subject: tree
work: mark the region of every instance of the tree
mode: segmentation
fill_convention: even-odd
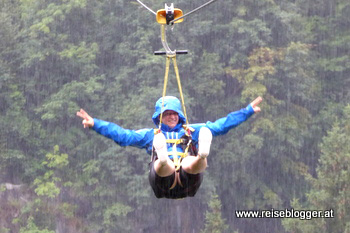
[[[229,226],[225,224],[225,220],[222,216],[221,209],[221,202],[217,195],[213,195],[208,205],[209,209],[209,210],[206,211],[205,220],[205,228],[200,232],[205,233],[221,233],[228,229]]]
[[[349,215],[350,203],[349,195],[350,193],[350,174],[349,170],[350,164],[350,139],[348,136],[350,132],[350,105],[347,105],[344,109],[342,114],[339,119],[334,122],[332,128],[328,131],[327,135],[323,137],[323,141],[320,146],[321,154],[315,177],[305,171],[304,175],[306,176],[311,185],[311,190],[306,195],[308,201],[300,204],[298,200],[292,201],[292,206],[296,209],[320,210],[325,211],[334,210],[334,218],[319,218],[308,221],[302,221],[295,219],[287,219],[283,220],[283,225],[287,231],[300,232],[331,232],[338,233],[349,232],[350,228],[350,213]]]
[[[28,222],[27,226],[20,229],[19,233],[54,233],[54,231],[51,231],[47,229],[41,230],[38,228],[34,222],[33,218],[31,216],[28,220]]]

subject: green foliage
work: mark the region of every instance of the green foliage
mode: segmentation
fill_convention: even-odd
[[[349,81],[350,70],[349,57],[349,14],[350,4],[348,0],[313,1],[309,0],[287,1],[256,0],[234,1],[216,2],[167,31],[169,46],[174,49],[189,49],[189,54],[177,58],[190,123],[214,121],[237,109],[244,107],[258,95],[263,97],[262,112],[223,137],[214,140],[204,183],[195,198],[191,199],[181,218],[183,232],[197,232],[204,227],[203,213],[207,212],[210,219],[220,215],[221,225],[247,232],[257,232],[267,228],[271,232],[349,232],[347,187],[348,121],[349,110],[343,107],[350,102]],[[82,107],[94,117],[114,122],[128,129],[150,128],[155,126],[151,120],[155,102],[162,94],[165,58],[151,55],[153,51],[161,49],[159,26],[154,21],[154,16],[140,6],[136,1],[52,0],[0,0],[0,183],[21,184],[25,189],[9,191],[1,188],[0,202],[1,206],[0,231],[49,232],[58,227],[62,232],[172,232],[174,219],[168,212],[175,206],[170,202],[154,199],[147,180],[149,158],[146,153],[135,148],[120,148],[110,141],[81,128],[81,122],[74,113]],[[279,218],[274,222],[262,218],[258,225],[255,220],[237,221],[232,214],[235,209],[248,209],[285,208],[291,206],[296,209],[317,208],[335,208],[337,215],[335,220],[323,219],[308,221],[284,220],[282,228]],[[175,5],[186,12],[200,5],[193,1],[178,0]],[[173,70],[171,70],[168,94],[179,96]],[[204,205],[214,189],[222,200],[212,198],[213,207]],[[146,3],[153,9],[165,7],[160,1],[150,0]],[[160,228],[151,224],[160,220],[164,227]],[[218,212],[213,211],[220,203],[225,207]]]
[[[56,197],[60,192],[60,189],[56,186],[55,182],[59,182],[62,180],[59,178],[52,178],[52,172],[49,172],[45,173],[44,177],[39,178],[35,179],[33,184],[38,187],[35,190],[36,194],[39,196],[46,196],[52,198]]]
[[[106,209],[103,216],[103,225],[107,226],[107,230],[110,226],[111,228],[115,226],[115,222],[117,221],[120,223],[118,228],[123,230],[125,232],[130,231],[131,227],[124,223],[131,222],[129,223],[133,222],[127,218],[127,214],[133,211],[133,208],[130,207],[120,203],[116,203]],[[113,232],[112,228],[111,231],[106,231],[109,232]]]
[[[205,233],[221,233],[228,229],[228,225],[225,224],[225,219],[222,218],[221,209],[221,202],[217,195],[213,195],[208,205],[209,205],[209,209],[206,213],[205,218],[205,228],[200,232]]]
[[[59,155],[59,146],[55,145],[53,153],[48,153],[46,156],[47,161],[45,161],[41,164],[45,165],[50,168],[63,168],[63,167],[68,165],[69,164],[68,159],[68,154],[63,154]]]
[[[53,233],[56,231],[51,231],[47,229],[41,230],[40,230],[34,222],[33,218],[31,217],[29,218],[28,219],[27,226],[23,228],[20,228],[20,229],[19,233]]]
[[[313,177],[307,173],[307,178],[313,188],[307,193],[307,202],[305,203],[306,209],[313,210],[334,210],[334,218],[315,219],[300,223],[295,220],[287,219],[282,221],[287,231],[304,232],[347,232],[348,228],[349,216],[349,184],[350,173],[348,169],[350,165],[350,143],[348,135],[350,131],[350,120],[349,116],[350,110],[350,104],[344,108],[342,119],[335,121],[332,127],[324,137],[321,146],[321,155],[319,160],[319,164],[316,170],[318,177]],[[292,202],[293,208],[302,208],[297,199]]]
[[[42,162],[42,166],[46,166],[50,169],[46,171],[44,175],[39,177],[35,179],[33,183],[36,187],[34,191],[39,196],[43,196],[51,198],[57,197],[60,193],[60,187],[57,185],[62,182],[62,178],[58,177],[57,174],[58,171],[63,169],[69,164],[68,159],[68,154],[59,154],[59,146],[55,145],[53,153],[48,153],[46,156],[46,161]]]

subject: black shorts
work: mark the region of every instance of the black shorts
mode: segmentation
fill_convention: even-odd
[[[181,166],[179,173],[180,179],[182,186],[178,184],[172,189],[169,188],[174,184],[175,177],[175,173],[169,176],[165,177],[161,177],[157,175],[154,166],[154,161],[150,163],[149,181],[154,193],[157,198],[166,198],[175,199],[187,197],[187,196],[192,197],[195,195],[201,184],[203,179],[203,173],[195,174],[190,174],[184,171]]]

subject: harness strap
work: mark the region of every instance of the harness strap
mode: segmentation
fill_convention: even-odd
[[[166,143],[176,144],[180,144],[185,142],[185,140],[183,139],[166,139]]]
[[[187,146],[184,152],[177,152],[177,145],[181,143],[184,143],[184,140],[182,139],[168,139],[167,142],[173,144],[173,147],[171,152],[168,152],[168,155],[172,155],[175,167],[175,171],[178,172],[181,166],[182,159],[185,158],[188,154],[188,149],[190,145],[191,140],[190,139],[188,144],[187,142]],[[170,141],[172,142],[168,142],[168,140]],[[180,156],[180,158],[177,157]]]
[[[164,99],[166,95],[166,90],[168,81],[168,77],[170,64],[170,55],[167,55],[166,60],[166,67],[164,81],[162,97],[162,104],[160,117],[159,126],[159,131],[161,128],[162,120],[164,104]]]
[[[164,81],[162,99],[162,105],[159,124],[159,130],[161,127],[162,119],[163,115],[164,101],[165,95],[166,97],[166,92],[168,80],[170,64],[170,59],[172,59],[175,73],[176,75],[177,82],[180,95],[181,103],[183,111],[186,121],[186,125],[189,125],[186,109],[185,104],[184,98],[182,90],[181,82],[178,68],[176,60],[176,54],[172,55],[167,54],[166,61],[166,67]]]
[[[169,189],[171,190],[171,189],[175,188],[176,184],[178,184],[182,187],[183,187],[180,177],[180,173],[179,172],[175,172],[175,177],[174,181],[172,185]]]
[[[178,152],[177,150],[176,155],[177,155],[184,158],[185,156],[186,158],[185,153],[186,152]],[[174,155],[174,152],[172,151],[167,153],[169,154],[167,155]]]
[[[186,110],[184,99],[183,93],[182,90],[181,82],[179,74],[179,72],[176,60],[176,55],[175,55],[171,57],[173,58],[172,59],[175,72],[177,81],[178,87],[180,94],[182,106],[184,114],[186,121],[186,125],[189,125],[188,119],[187,115]]]
[[[191,132],[195,131],[190,127],[188,127],[189,123],[186,110],[184,98],[182,90],[181,82],[178,68],[176,60],[176,52],[175,54],[171,54],[167,53],[166,62],[166,67],[165,72],[163,89],[162,98],[162,104],[160,117],[159,122],[159,129],[155,130],[155,134],[160,133],[161,131],[161,127],[163,114],[164,104],[164,99],[166,95],[166,92],[168,80],[170,64],[170,58],[173,62],[173,64],[177,82],[179,91],[180,93],[181,103],[183,111],[186,121],[186,125],[184,125],[184,128],[186,132],[186,136],[190,137],[190,139],[185,149],[184,153],[178,153],[176,148],[178,144],[184,143],[184,140],[178,139],[169,139],[165,142],[174,144],[173,145],[173,151],[169,154],[172,154],[174,162],[176,174],[177,174],[181,166],[181,162],[183,158],[184,158],[188,155],[188,151],[191,145],[192,140],[191,136]],[[172,187],[175,187],[177,179],[178,180],[179,180],[178,175]],[[178,156],[179,154],[180,158],[179,160]]]
[[[173,146],[172,152],[174,164],[175,166],[175,171],[178,171],[179,170],[181,165],[180,164],[180,160],[181,162],[182,158],[181,156],[180,159],[178,158],[177,153],[177,144],[174,143]]]

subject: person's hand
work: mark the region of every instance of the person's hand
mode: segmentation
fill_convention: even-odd
[[[251,107],[252,106],[255,113],[257,113],[261,111],[261,109],[262,108],[258,107],[258,103],[259,105],[263,99],[259,96],[260,97],[258,97],[251,103]]]
[[[76,113],[76,115],[82,118],[83,118],[82,124],[84,125],[84,129],[85,128],[89,127],[90,128],[94,126],[94,121],[92,117],[88,115],[89,114],[82,109],[80,109],[80,111]]]

